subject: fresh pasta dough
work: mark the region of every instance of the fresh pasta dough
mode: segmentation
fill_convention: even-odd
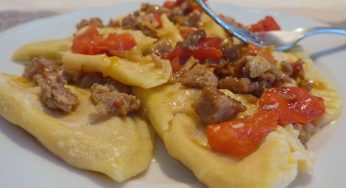
[[[173,85],[166,85],[153,89],[145,90],[138,88],[134,91],[140,98],[144,102],[145,110],[149,119],[153,126],[164,142],[167,149],[171,156],[179,160],[193,172],[196,176],[200,180],[210,187],[216,188],[233,187],[251,188],[254,187],[285,187],[301,172],[309,172],[313,169],[314,159],[313,154],[307,150],[298,139],[298,132],[291,126],[287,124],[286,128],[280,127],[275,131],[269,134],[261,145],[255,152],[240,160],[219,154],[211,150],[205,135],[205,129],[196,113],[192,107],[201,94],[200,90],[184,88],[180,83]],[[337,117],[341,110],[341,101],[334,88],[325,81],[313,64],[309,63],[306,75],[309,79],[322,81],[329,86],[311,92],[325,99],[326,114],[317,123],[325,125],[329,123]],[[227,90],[221,90],[228,96],[242,102],[249,109],[244,113],[238,114],[238,117],[254,114],[257,110],[257,106],[246,101],[245,95],[234,94]],[[288,54],[286,58],[293,58]]]
[[[157,86],[167,82],[169,80],[171,73],[171,68],[170,63],[166,60],[160,60],[160,62],[154,62],[154,60],[149,63],[140,63],[134,62],[118,57],[109,57],[105,55],[89,55],[77,54],[69,52],[63,53],[62,61],[65,66],[67,70],[74,71],[94,71],[101,72],[104,76],[109,76],[121,82],[132,86],[136,86],[144,88],[149,88]]]
[[[86,90],[80,89],[72,86],[68,87],[79,97],[80,103],[75,112],[68,114],[63,114],[56,111],[49,110],[40,102],[38,93],[40,88],[34,86],[31,82],[22,77],[18,77],[5,74],[0,74],[0,89],[7,92],[0,92],[0,114],[8,120],[24,129],[35,137],[43,145],[50,151],[71,165],[83,169],[99,172],[107,175],[118,182],[124,181],[144,171],[149,165],[152,159],[153,147],[153,141],[149,126],[145,121],[137,115],[122,117],[112,116],[108,118],[97,113],[89,98],[90,92]]]
[[[280,128],[268,135],[265,141],[257,151],[241,160],[218,154],[211,150],[206,140],[203,126],[191,106],[200,93],[198,90],[186,89],[179,84],[173,85],[162,86],[158,88],[148,90],[138,89],[135,92],[141,99],[144,103],[148,117],[153,126],[164,142],[167,149],[171,156],[177,159],[190,169],[196,176],[200,180],[210,187],[220,188],[229,187],[285,187],[295,178],[299,171],[310,171],[314,163],[314,159],[311,153],[307,151],[297,138],[297,132],[290,128]]]
[[[178,29],[175,25],[175,24],[170,21],[166,15],[162,15],[161,17],[162,23],[162,28],[158,30],[158,34],[160,38],[160,39],[169,41],[173,47],[174,46],[175,46],[177,42],[182,41],[183,39],[181,35],[179,30]]]
[[[48,58],[56,59],[60,59],[62,54],[61,53],[61,52],[65,52],[70,50],[71,44],[72,46],[71,38],[67,38],[63,39],[51,40],[47,41],[37,42],[27,44],[21,47],[15,51],[12,57],[13,60],[18,61],[29,60],[34,57],[41,56]]]

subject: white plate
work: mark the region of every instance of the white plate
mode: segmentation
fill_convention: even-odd
[[[12,125],[1,118],[0,123],[0,187],[8,188],[47,187],[51,188],[72,187],[76,188],[107,187],[120,187],[127,188],[140,187],[144,188],[161,187],[185,188],[189,187],[200,188],[204,187],[195,177],[178,162],[170,157],[159,141],[155,158],[147,172],[123,184],[118,184],[105,176],[95,173],[79,170],[68,165],[47,151],[31,136],[16,126]],[[140,3],[119,3],[113,7],[90,9],[41,20],[22,25],[4,32],[0,34],[0,71],[20,75],[23,70],[23,66],[11,61],[11,55],[15,49],[28,42],[64,37],[72,34],[76,23],[82,18],[100,17],[106,20],[110,18],[126,14],[139,8]],[[336,187],[346,187],[346,168],[345,164],[346,154],[346,126],[341,122],[346,122],[346,116],[344,112],[337,120],[335,124],[325,129],[310,142],[311,148],[316,153],[316,167],[312,176],[300,175],[290,187],[309,187],[313,188]],[[346,37],[328,36],[320,36],[303,41],[303,46],[312,56],[321,69],[335,85],[342,96],[343,102],[346,105],[346,84],[343,83],[346,78]],[[247,24],[252,23],[267,15],[273,15],[284,29],[292,29],[298,27],[305,27],[321,25],[321,23],[301,17],[265,10],[257,10],[238,7],[230,4],[212,3],[213,8],[227,15],[231,15],[240,21]]]

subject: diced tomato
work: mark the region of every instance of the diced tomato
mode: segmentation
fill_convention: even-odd
[[[180,62],[179,58],[176,58],[170,61],[171,63],[173,73],[174,72],[176,72],[180,70],[183,66]]]
[[[112,33],[108,35],[108,36],[104,41],[109,51],[123,51],[128,50],[136,46],[136,42],[132,35],[130,33],[126,32],[125,33],[119,34]]]
[[[293,70],[292,77],[302,77],[303,74],[304,76],[303,70],[304,72],[304,68],[303,63],[296,63],[292,65]]]
[[[266,136],[277,128],[277,122],[278,116],[275,112],[271,111],[267,112],[262,111],[257,113],[251,117],[242,118],[229,121],[218,124],[212,125],[208,125],[207,130],[207,138],[212,150],[232,156],[243,156],[248,154],[256,150]]]
[[[160,28],[162,26],[161,15],[162,14],[154,13],[154,16],[155,20],[158,24],[157,28]]]
[[[181,45],[177,45],[167,56],[166,58],[172,61],[174,59],[178,58],[183,59],[187,59],[192,56],[197,59],[200,60],[204,60],[209,58],[214,59],[220,59],[222,55],[221,46],[222,40],[219,38],[214,37],[216,38],[205,38],[200,40],[197,45],[196,50],[192,51],[184,49]]]
[[[106,38],[104,38],[98,33],[96,25],[92,25],[83,33],[74,37],[72,47],[72,52],[77,53],[89,55],[104,54],[110,54],[115,51],[121,51],[128,50],[136,46],[136,42],[133,37],[130,33],[117,34],[113,33],[109,34]]]
[[[198,48],[194,51],[193,56],[195,58],[200,60],[204,60],[209,58],[214,59],[220,59],[222,55],[222,51],[218,49],[214,48],[205,48],[201,47],[203,48]]]
[[[270,111],[275,111],[279,116],[279,124],[284,125],[292,123],[308,124],[315,120],[319,118],[325,113],[325,109],[323,99],[320,97],[314,96],[310,94],[305,90],[301,88],[296,87],[292,88],[276,88],[266,89],[263,94],[259,99],[259,103],[261,110]]]
[[[215,37],[213,38],[205,38],[200,40],[195,51],[192,54],[194,58],[201,60],[208,59],[208,58],[215,59],[220,59],[222,55],[221,46],[222,40],[219,38]]]
[[[174,1],[170,0],[168,0],[164,2],[163,6],[170,9],[175,8],[175,7],[180,5],[186,0],[178,0]]]
[[[196,10],[200,12],[201,13],[205,12],[203,11],[204,10],[200,8],[198,4],[194,3],[191,5],[192,9],[192,10]]]
[[[258,55],[259,52],[263,50],[263,48],[252,44],[249,44],[247,49],[246,51],[246,55],[249,55],[254,56]]]
[[[176,2],[174,1],[165,1],[163,5],[165,7],[171,9],[177,6]]]
[[[184,49],[183,48],[182,46],[178,44],[166,57],[166,59],[168,59],[172,61],[172,60],[177,58],[182,59],[188,59],[192,54],[193,53],[189,51]]]
[[[270,31],[279,30],[281,29],[277,22],[275,20],[272,16],[266,16],[265,18],[250,26],[250,31],[259,32],[263,32]]]

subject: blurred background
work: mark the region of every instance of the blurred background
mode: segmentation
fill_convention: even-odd
[[[119,2],[150,2],[153,0],[0,0],[0,31],[7,29],[16,25],[36,19],[51,16],[85,8],[109,6]],[[314,19],[324,22],[330,25],[346,28],[346,0],[209,0],[209,2],[230,2],[237,5],[249,7],[272,9],[281,12],[285,12],[295,14]]]

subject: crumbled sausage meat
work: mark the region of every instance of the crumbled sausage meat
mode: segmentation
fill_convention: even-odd
[[[184,49],[191,50],[191,51],[195,50],[198,43],[201,39],[206,37],[206,32],[204,30],[200,29],[195,31],[194,31],[188,34],[186,38],[183,40],[181,44]]]
[[[166,55],[170,52],[172,48],[171,44],[167,41],[161,41],[153,45],[152,49],[152,53],[160,57],[162,57]]]
[[[147,13],[159,14],[163,14],[171,12],[170,11],[170,10],[164,7],[159,5],[155,5],[147,3],[145,3],[141,4],[140,12],[141,11]]]
[[[94,17],[93,18],[87,19],[82,19],[76,26],[76,27],[78,30],[86,26],[95,25],[98,27],[102,27],[104,26],[102,20],[100,18]]]
[[[280,65],[281,67],[281,71],[287,75],[287,76],[291,76],[293,73],[293,68],[291,63],[286,62],[282,62]]]
[[[259,86],[257,82],[253,82],[248,78],[240,78],[240,79],[230,76],[220,79],[218,87],[222,89],[228,89],[235,93],[245,94],[254,92]]]
[[[145,22],[150,22],[154,19],[154,15],[152,14],[141,14],[140,12],[136,11],[123,18],[121,25],[124,29],[131,29],[138,30],[142,31],[144,35],[155,38],[157,38],[157,32],[147,25],[151,23],[147,23]]]
[[[240,56],[241,55],[240,52],[240,45],[236,46],[231,43],[227,43],[222,46],[222,48],[223,58],[229,61],[233,61],[237,60]]]
[[[225,95],[216,88],[212,87],[205,87],[202,92],[202,94],[200,98],[196,104],[196,111],[199,116],[203,122],[203,123],[208,124],[213,124],[218,123],[229,120],[230,119],[235,116],[240,112],[246,111],[246,107],[238,101],[232,99]]]
[[[183,26],[193,27],[197,27],[199,22],[200,22],[201,18],[201,13],[198,11],[196,10],[192,12],[185,16],[180,16],[176,18],[176,24]]]
[[[25,65],[23,76],[29,79],[34,79],[34,76],[39,74],[43,74],[47,72],[58,72],[62,64],[60,61],[58,61],[47,59],[43,57],[35,57]]]
[[[104,85],[94,84],[91,88],[91,99],[92,101],[96,106],[97,111],[102,114],[110,114],[122,116],[128,115],[127,114],[138,110],[140,106],[140,101],[135,96],[120,92],[113,86],[108,84]]]
[[[48,107],[51,109],[56,109],[61,110],[65,112],[72,112],[73,110],[79,103],[78,99],[76,95],[72,93],[70,89],[64,87],[64,84],[66,84],[66,81],[62,79],[59,75],[53,73],[49,74],[37,75],[35,78],[41,90],[40,94],[40,98],[43,103]]]
[[[182,84],[187,87],[199,88],[208,87],[206,86],[216,87],[218,83],[218,79],[211,69],[209,68],[205,65],[197,64],[191,69],[184,73],[181,80]]]
[[[66,80],[63,73],[61,69],[61,62],[59,61],[52,60],[41,57],[34,57],[31,61],[27,63],[24,71],[23,76],[30,79],[35,81],[41,89],[40,94],[40,98],[43,103],[48,107],[52,109],[57,109],[66,112],[71,112],[77,106],[79,102],[77,96],[70,91],[69,89],[64,87]]]

